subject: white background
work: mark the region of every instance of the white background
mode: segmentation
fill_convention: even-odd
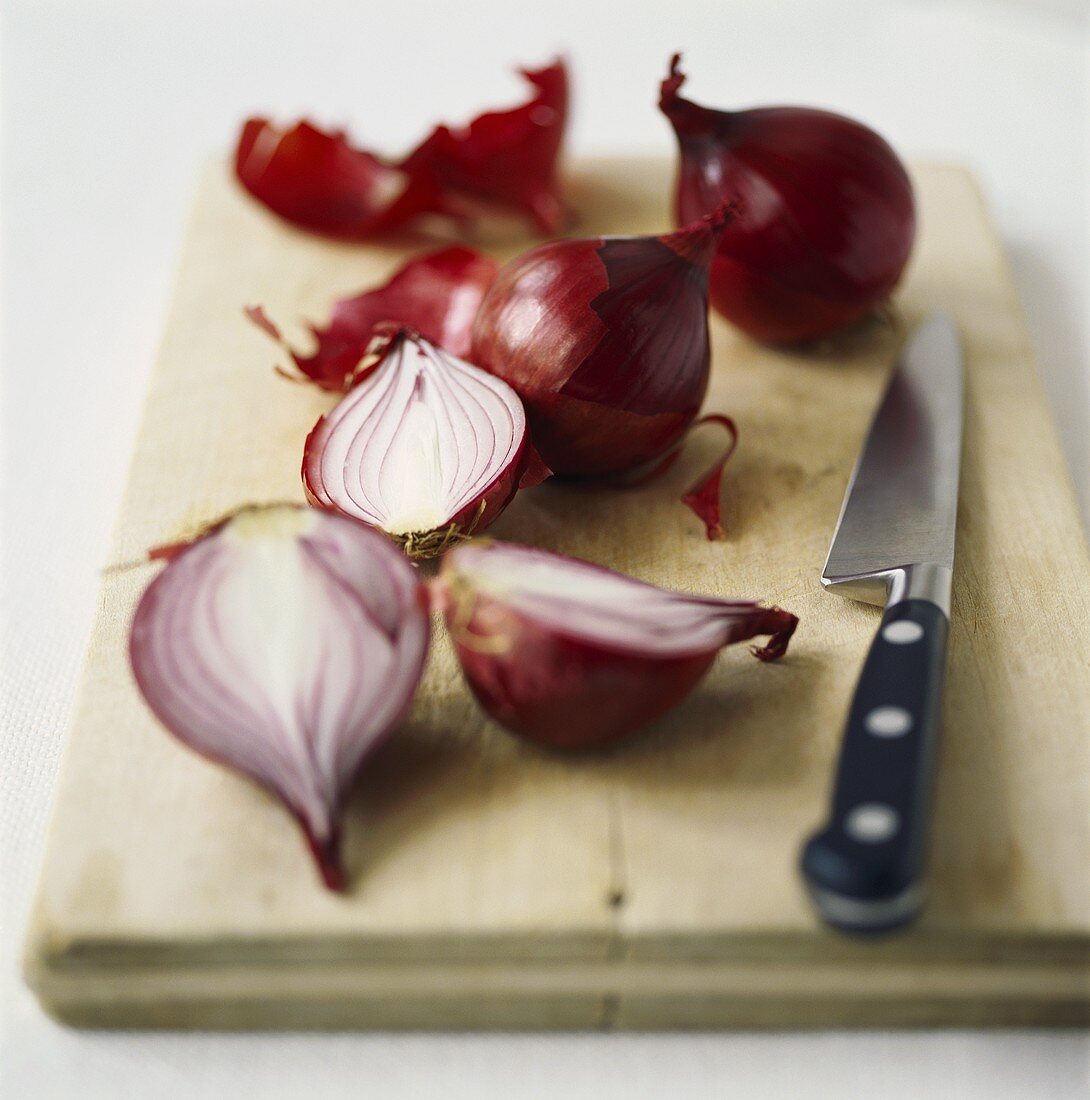
[[[668,128],[652,107],[668,54],[683,47],[694,98],[723,106],[792,99],[840,109],[873,124],[908,155],[938,155],[969,162],[981,175],[1008,244],[1046,383],[1086,515],[1090,513],[1090,305],[1087,112],[1088,8],[1081,0],[946,0],[640,2],[416,0],[273,3],[25,0],[3,4],[3,341],[5,437],[2,872],[0,1095],[6,1098],[73,1097],[520,1097],[793,1097],[1061,1098],[1090,1095],[1086,1034],[1020,1034],[203,1036],[71,1033],[46,1020],[17,977],[17,957],[82,651],[164,308],[194,167],[211,151],[228,148],[240,117],[254,110],[352,123],[358,136],[391,153],[407,148],[437,117],[458,120],[521,95],[509,68],[567,50],[577,82],[572,150],[673,152]]]

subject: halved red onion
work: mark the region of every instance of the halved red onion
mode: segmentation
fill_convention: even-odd
[[[302,471],[307,497],[320,507],[331,508],[384,531],[399,541],[411,557],[432,557],[456,541],[481,531],[499,516],[528,475],[535,472],[522,404],[515,392],[501,380],[440,349],[416,333],[402,329],[393,334],[373,369],[319,422],[306,441]]]
[[[234,158],[237,178],[252,195],[279,216],[306,229],[343,239],[362,240],[402,226],[423,214],[438,213],[464,220],[479,207],[499,207],[526,214],[543,234],[554,232],[564,217],[556,168],[567,116],[568,80],[565,62],[559,59],[538,70],[518,70],[536,89],[532,98],[514,109],[484,113],[462,127],[439,126],[402,160],[386,159],[351,145],[343,131],[324,132],[305,119],[284,130],[263,118],[250,118],[243,126]]]
[[[341,890],[346,882],[341,862],[339,815],[344,796],[365,758],[401,720],[420,680],[428,648],[430,627],[426,594],[415,569],[386,537],[348,519],[303,506],[278,505],[240,510],[182,549],[173,548],[166,568],[149,584],[136,611],[130,635],[131,663],[139,689],[157,718],[188,747],[253,779],[282,801],[299,821],[327,887]]]
[[[481,301],[499,267],[493,259],[471,249],[455,246],[420,255],[403,264],[385,284],[334,303],[331,320],[325,328],[309,326],[318,346],[312,355],[301,355],[289,345],[261,307],[246,308],[247,316],[286,350],[301,374],[322,388],[340,393],[349,390],[366,366],[365,359],[379,327],[388,322],[414,328],[427,339],[455,355],[464,357],[469,352],[473,321]]]
[[[767,645],[752,652],[763,661],[782,657],[799,620],[793,614],[750,601],[697,596],[666,590],[590,563],[533,548],[484,540],[458,547],[443,558],[438,588],[461,667],[475,696],[494,720],[531,741],[558,749],[594,747],[620,741],[664,714],[687,695],[708,670],[721,647],[762,635],[772,635]]]

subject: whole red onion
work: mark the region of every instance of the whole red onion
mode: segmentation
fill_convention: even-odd
[[[675,54],[669,76],[661,85],[660,107],[676,131],[680,153],[676,195],[677,223],[684,224],[715,209],[727,194],[740,200],[743,212],[723,231],[711,272],[711,303],[725,318],[756,339],[779,343],[807,340],[826,335],[863,318],[890,295],[905,266],[915,237],[915,211],[912,187],[905,168],[886,141],[864,125],[834,113],[803,107],[766,107],[732,112],[707,109],[677,94],[685,79]]]
[[[575,239],[549,242],[521,255],[500,270],[481,303],[473,328],[471,360],[506,381],[524,400],[535,446],[552,472],[573,476],[598,476],[637,469],[677,443],[695,417],[707,388],[710,359],[707,319],[708,270],[717,241],[733,210],[721,202],[713,213],[667,236]]]

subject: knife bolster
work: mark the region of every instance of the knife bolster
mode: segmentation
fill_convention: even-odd
[[[948,619],[950,615],[952,578],[953,574],[951,566],[928,562],[907,565],[888,570],[847,576],[822,576],[822,584],[829,592],[880,606],[891,607],[906,600],[925,600],[939,607]]]
[[[892,571],[888,583],[887,606],[892,606],[906,600],[925,600],[939,607],[949,620],[951,609],[952,567],[933,563],[920,563]]]

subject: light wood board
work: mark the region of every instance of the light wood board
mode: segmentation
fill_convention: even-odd
[[[683,466],[658,483],[623,493],[546,485],[520,495],[493,533],[565,551],[680,589],[766,598],[798,613],[802,622],[787,660],[762,666],[740,646],[725,652],[695,695],[633,745],[606,755],[563,758],[529,748],[489,723],[472,702],[441,634],[413,714],[362,775],[346,823],[352,891],[342,898],[320,889],[293,823],[268,796],[183,749],[159,728],[136,694],[126,660],[126,633],[136,598],[158,567],[140,563],[145,552],[244,502],[302,498],[298,472],[302,439],[332,398],[273,376],[274,347],[242,317],[242,306],[262,302],[275,319],[324,318],[333,298],[381,281],[422,238],[371,247],[338,246],[289,230],[242,195],[218,163],[202,176],[77,705],[27,949],[27,978],[52,1013],[82,1027],[597,1027],[1062,1024],[1090,1022],[1090,566],[1003,254],[971,178],[956,166],[920,165],[921,242],[892,314],[802,355],[760,348],[715,320],[713,382],[706,407],[736,417],[742,441],[725,477],[725,542],[709,544],[677,494],[720,442],[699,434]],[[905,327],[936,306],[956,315],[968,350],[968,404],[944,731],[934,819],[929,907],[915,931],[879,942],[846,941],[821,929],[809,909],[796,873],[797,846],[822,815],[844,716],[879,611],[823,593],[817,580],[849,471]],[[573,170],[573,198],[587,233],[653,232],[667,227],[668,165],[620,160],[583,163]],[[527,243],[501,234],[487,245],[506,257]]]

